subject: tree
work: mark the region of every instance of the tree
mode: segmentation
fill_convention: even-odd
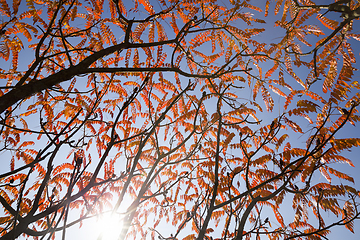
[[[0,239],[14,239],[21,236],[45,239],[68,238],[67,229],[109,212],[123,221],[119,239],[260,239],[261,235],[273,239],[325,239],[335,226],[345,226],[349,231],[354,231],[354,220],[360,217],[358,205],[359,194],[352,177],[341,171],[336,163],[342,162],[353,166],[352,161],[344,156],[344,152],[360,145],[360,139],[348,131],[359,121],[359,83],[353,77],[357,61],[351,46],[358,46],[360,37],[354,29],[358,24],[360,5],[357,1],[345,0],[323,4],[307,0],[241,1],[164,0],[160,1],[80,1],[76,0],[36,1],[1,0],[1,55],[2,59],[0,96],[2,169],[0,183],[2,215],[0,219]]]

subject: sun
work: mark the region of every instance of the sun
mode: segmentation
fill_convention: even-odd
[[[94,224],[94,228],[97,235],[95,236],[97,240],[117,240],[119,236],[123,226],[123,215],[120,215],[116,213],[107,212],[109,213],[104,213],[98,216],[97,219]]]
[[[132,202],[126,195],[118,208],[120,212],[114,211],[113,207],[109,207],[105,210],[103,208],[103,212],[92,215],[86,225],[85,235],[90,239],[99,240],[118,240],[121,232],[123,230],[124,220],[128,209]],[[110,203],[115,204],[115,200]]]

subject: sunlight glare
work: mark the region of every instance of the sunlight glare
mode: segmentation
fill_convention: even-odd
[[[123,222],[122,220],[122,216],[121,216],[117,214],[106,213],[99,216],[95,224],[94,228],[97,230],[97,239],[108,240],[117,240],[122,229]],[[98,237],[99,236],[101,236],[102,234],[102,238]]]

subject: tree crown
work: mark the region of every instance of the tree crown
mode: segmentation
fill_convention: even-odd
[[[360,3],[352,0],[342,0],[324,4],[319,1],[298,0],[256,1],[183,1],[179,0],[139,1],[107,0],[12,1],[1,0],[0,55],[3,62],[0,71],[0,116],[1,152],[5,163],[0,176],[0,201],[3,213],[0,219],[0,239],[13,239],[23,236],[38,239],[70,238],[68,228],[108,214],[122,223],[118,239],[259,239],[265,236],[270,239],[327,239],[333,227],[342,226],[354,233],[354,221],[359,218],[359,192],[354,184],[354,178],[337,163],[344,163],[355,167],[346,152],[360,145],[355,130],[359,120],[359,84],[355,76],[357,64],[354,50],[360,38],[356,30],[360,13]],[[102,231],[97,239],[107,238]]]

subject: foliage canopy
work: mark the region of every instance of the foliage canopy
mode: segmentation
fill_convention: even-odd
[[[359,120],[360,86],[354,76],[357,61],[352,46],[359,46],[360,36],[355,29],[359,23],[360,3],[354,0],[342,0],[324,4],[320,1],[300,0],[253,1],[247,0],[212,1],[196,0],[125,1],[121,0],[65,0],[53,1],[31,0],[1,0],[0,53],[2,63],[0,71],[0,124],[2,164],[0,179],[0,200],[2,212],[0,219],[0,239],[14,239],[21,236],[37,239],[69,238],[67,229],[109,212],[123,221],[119,239],[254,239],[264,235],[270,239],[326,239],[333,227],[342,226],[354,232],[354,220],[359,218],[359,191],[355,188],[353,178],[339,169],[338,163],[354,164],[344,156],[344,152],[360,145],[360,139],[354,135],[346,137],[341,133],[347,128],[352,130]]]

